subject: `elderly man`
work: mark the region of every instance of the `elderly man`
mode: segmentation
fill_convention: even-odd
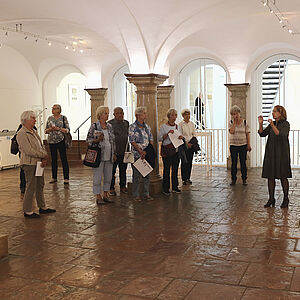
[[[129,122],[126,120],[124,120],[124,113],[122,107],[116,107],[114,110],[114,119],[108,121],[112,126],[115,137],[116,149],[116,160],[113,165],[111,185],[110,188],[110,195],[114,196],[116,195],[115,188],[115,175],[117,167],[119,166],[120,192],[124,193],[128,192],[126,185],[126,176],[127,164],[123,162],[124,156],[125,151],[128,146],[128,134]]]

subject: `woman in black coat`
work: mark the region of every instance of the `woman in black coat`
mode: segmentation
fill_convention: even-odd
[[[263,206],[266,207],[275,206],[275,200],[274,196],[275,188],[275,179],[280,179],[284,195],[284,198],[280,208],[287,208],[289,203],[288,193],[289,191],[289,183],[287,178],[291,178],[292,176],[290,162],[290,156],[289,135],[290,125],[288,121],[286,121],[287,117],[285,107],[278,105],[274,107],[272,114],[275,121],[268,119],[269,125],[263,130],[263,116],[258,116],[259,126],[258,134],[262,137],[268,136],[263,164],[262,177],[268,179],[269,201]]]

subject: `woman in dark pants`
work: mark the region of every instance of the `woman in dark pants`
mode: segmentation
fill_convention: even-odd
[[[69,123],[66,117],[61,114],[61,105],[55,104],[52,108],[53,115],[48,118],[45,131],[46,134],[49,134],[48,138],[48,142],[50,147],[52,167],[52,180],[48,183],[53,183],[57,182],[57,150],[59,151],[62,164],[63,168],[64,184],[69,184],[69,168],[66,151],[66,147],[64,139],[64,134],[70,131]]]
[[[258,116],[259,128],[258,134],[262,137],[268,136],[265,152],[262,174],[262,178],[268,178],[269,201],[263,206],[266,207],[275,206],[275,200],[274,196],[275,188],[275,179],[280,179],[284,195],[284,198],[280,208],[288,208],[289,202],[288,194],[289,190],[289,185],[288,178],[292,177],[290,162],[290,156],[289,135],[290,125],[288,121],[286,121],[287,117],[285,107],[278,105],[273,108],[272,116],[276,120],[268,119],[269,125],[263,130],[263,116]]]
[[[177,116],[177,111],[174,109],[169,109],[167,113],[168,120],[167,123],[163,124],[160,129],[158,136],[158,140],[162,142],[162,153],[161,153],[163,161],[163,193],[168,196],[171,194],[169,188],[170,190],[170,169],[172,166],[172,173],[171,177],[172,185],[172,193],[181,193],[181,191],[178,187],[178,168],[180,159],[179,156],[178,148],[175,149],[170,140],[169,136],[170,132],[172,134],[176,129],[179,133],[179,139],[183,139],[181,128],[175,123]],[[174,148],[170,151],[165,151],[164,148]]]
[[[232,162],[231,167],[231,177],[232,181],[231,181],[230,185],[235,185],[237,178],[237,161],[239,155],[242,177],[243,185],[247,185],[247,169],[246,165],[247,151],[251,152],[250,139],[250,131],[247,122],[240,117],[240,108],[235,105],[231,108],[230,113],[233,119],[229,123],[229,139],[231,159]]]

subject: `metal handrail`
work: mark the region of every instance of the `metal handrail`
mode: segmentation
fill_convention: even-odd
[[[80,141],[80,128],[91,118],[91,114],[87,119],[78,126],[74,132],[75,134],[77,131],[78,135],[78,154],[81,155],[80,148],[79,139]]]

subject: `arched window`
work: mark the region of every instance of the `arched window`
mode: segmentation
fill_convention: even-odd
[[[198,131],[207,131],[211,132],[213,141],[212,146],[212,159],[214,164],[225,164],[227,156],[227,90],[224,84],[227,83],[227,74],[223,67],[216,62],[210,59],[196,59],[187,64],[179,73],[179,96],[175,105],[179,112],[185,108],[189,108],[191,112],[191,119],[195,124]],[[206,154],[204,150],[195,158],[195,162],[201,162],[206,159]]]
[[[254,103],[256,109],[257,115],[262,115],[264,119],[264,127],[268,126],[268,119],[272,118],[272,111],[275,105],[281,105],[285,107],[287,112],[287,118],[290,124],[290,137],[289,135],[291,154],[291,162],[294,167],[300,165],[300,122],[298,112],[298,105],[300,94],[300,87],[299,83],[300,71],[300,59],[290,55],[276,55],[266,60],[256,69],[255,76],[257,80],[256,100]],[[257,149],[256,162],[256,166],[262,166],[266,142],[266,138],[263,139],[256,136],[256,145]],[[256,119],[255,121],[257,128],[258,127]]]
[[[124,119],[128,120],[132,124],[135,119],[134,112],[136,105],[136,99],[135,86],[128,81],[124,75],[125,73],[129,73],[129,68],[126,64],[118,70],[114,75],[112,81],[112,96],[110,108],[111,112],[116,107],[122,107],[124,111]]]

